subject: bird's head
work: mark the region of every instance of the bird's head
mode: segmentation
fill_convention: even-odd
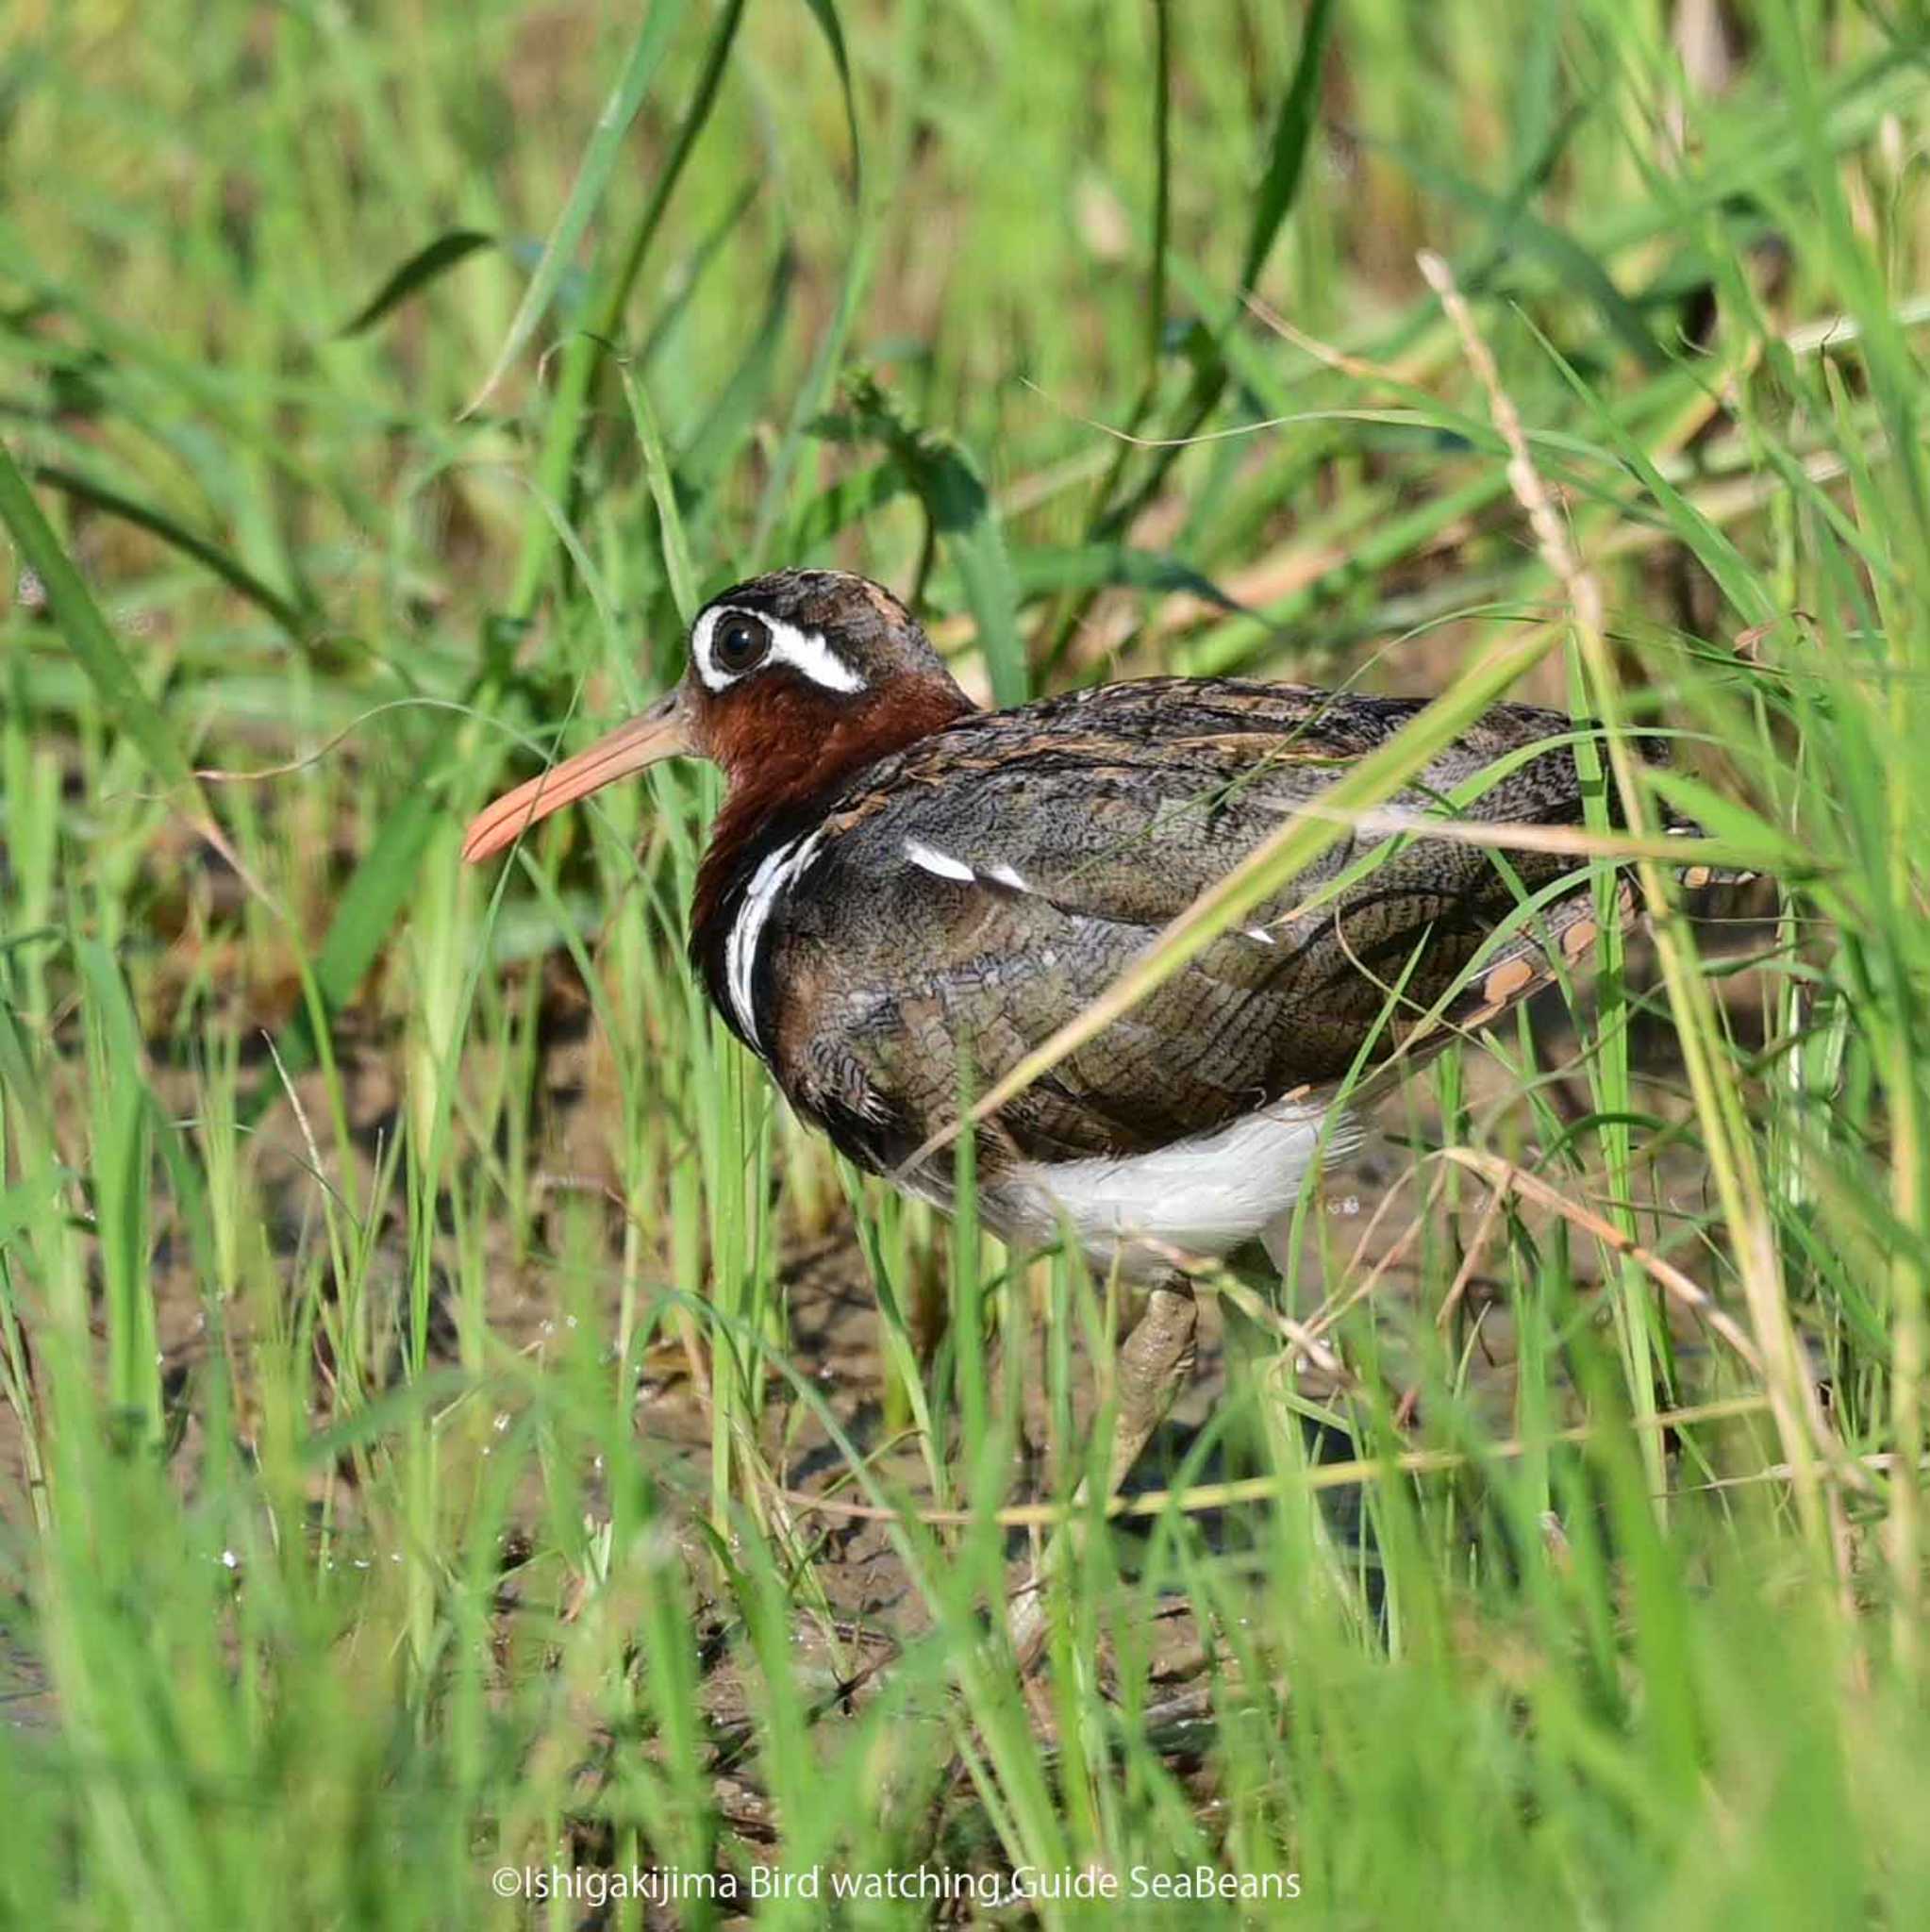
[[[690,628],[688,671],[675,689],[635,719],[493,801],[470,824],[462,855],[473,862],[501,852],[549,813],[669,757],[707,758],[724,769],[733,810],[746,817],[823,795],[856,770],[936,731],[973,708],[914,618],[890,591],[858,575],[830,571],[784,571],[754,578],[718,594],[698,613]]]

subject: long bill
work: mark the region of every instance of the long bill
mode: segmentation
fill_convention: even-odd
[[[469,824],[461,857],[471,863],[486,859],[511,845],[529,828],[557,810],[665,758],[694,753],[679,692],[674,691],[592,745],[493,800]]]

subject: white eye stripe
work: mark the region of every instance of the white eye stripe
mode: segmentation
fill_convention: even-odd
[[[849,694],[865,688],[866,680],[831,647],[821,631],[806,631],[785,622],[756,611],[736,611],[724,605],[703,613],[691,638],[692,658],[701,681],[710,691],[721,691],[746,675],[772,663],[785,663],[823,689]],[[719,667],[713,656],[713,640],[718,622],[727,615],[750,616],[768,628],[773,641],[768,655],[749,670],[733,674]]]

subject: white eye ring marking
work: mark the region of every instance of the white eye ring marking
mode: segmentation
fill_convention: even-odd
[[[785,663],[822,688],[848,695],[865,688],[866,680],[827,643],[822,631],[807,631],[763,613],[723,606],[705,612],[697,623],[691,638],[692,661],[706,689],[719,693],[743,677],[773,663]],[[722,669],[713,658],[713,639],[718,621],[730,614],[749,616],[768,628],[772,641],[768,653],[753,670],[732,674]]]

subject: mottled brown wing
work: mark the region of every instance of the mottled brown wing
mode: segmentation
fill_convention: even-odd
[[[1238,683],[1164,680],[1113,687],[1022,711],[969,720],[871,773],[824,824],[809,891],[783,909],[774,937],[781,1061],[795,1070],[796,1099],[886,1165],[955,1116],[960,1090],[981,1091],[1115,981],[1170,920],[1419,709],[1418,705]],[[1373,1053],[1384,1058],[1522,900],[1572,870],[1568,858],[1416,838],[1311,912],[1303,903],[1377,843],[1346,836],[1273,900],[1008,1107],[999,1118],[1003,1142],[1030,1158],[1138,1153],[1223,1125],[1285,1091],[1327,1085],[1344,1074],[1406,980]],[[1558,714],[1503,707],[1433,763],[1395,805],[1423,810],[1488,768],[1571,727]],[[1522,758],[1464,816],[1545,824],[1581,822],[1581,791],[1570,749]],[[850,1130],[853,1118],[870,1122],[871,1143]]]

